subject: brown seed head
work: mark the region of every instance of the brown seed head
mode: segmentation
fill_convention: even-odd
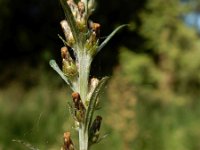
[[[61,55],[62,59],[66,59],[68,56],[67,57],[68,53],[68,48],[65,46],[61,48]]]
[[[63,138],[64,136],[64,140],[65,142],[70,141],[70,136],[71,136],[70,132],[65,132]]]
[[[95,130],[95,132],[100,130],[100,129],[102,118],[101,116],[96,116],[96,119],[94,120],[93,127]]]
[[[100,24],[98,23],[91,22],[90,21],[89,26],[93,31],[98,32],[99,32],[100,28]]]
[[[96,143],[99,137],[101,124],[102,118],[101,116],[96,116],[95,120],[94,120],[90,129],[90,133],[89,138],[91,142]]]
[[[102,117],[100,116],[96,116],[96,120],[101,121],[102,121]]]
[[[73,91],[72,96],[73,101],[80,101],[81,97],[80,99],[80,94],[78,92],[74,92]]]
[[[62,150],[74,150],[73,142],[72,141],[70,137],[70,132],[65,132],[64,135],[64,144]]]
[[[72,98],[76,109],[79,110],[80,110],[84,111],[85,109],[85,108],[81,100],[80,96],[78,92],[73,92],[72,94]]]

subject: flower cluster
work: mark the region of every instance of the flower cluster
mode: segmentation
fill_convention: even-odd
[[[82,0],[77,3],[77,4],[72,0],[68,0],[67,2],[68,6],[64,4],[63,5],[64,7],[62,8],[66,9],[65,6],[69,7],[71,11],[71,20],[63,20],[60,22],[62,29],[63,29],[66,41],[64,41],[65,44],[73,49],[77,54],[77,49],[82,49],[82,51],[93,50],[93,54],[96,48],[97,50],[98,40],[97,36],[99,36],[100,30],[100,24],[94,22],[90,20],[91,21],[88,21],[89,17],[94,9],[95,7],[95,1],[93,0],[88,1],[87,5],[86,7],[85,0]],[[66,10],[66,14],[67,12],[69,15],[70,12]]]

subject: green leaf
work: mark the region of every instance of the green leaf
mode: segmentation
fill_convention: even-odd
[[[105,77],[103,78],[102,78],[94,90],[89,101],[89,105],[87,110],[85,120],[86,128],[87,130],[90,126],[92,119],[95,108],[96,102],[101,90],[102,90],[106,83],[109,77]]]
[[[65,15],[66,18],[72,32],[72,34],[75,40],[75,42],[78,42],[79,44],[79,32],[76,22],[69,6],[70,5],[68,5],[66,0],[60,0],[60,2],[64,11]]]
[[[49,63],[50,65],[61,77],[72,89],[73,90],[74,90],[72,84],[68,79],[63,73],[60,69],[55,60],[50,60]]]
[[[106,45],[117,32],[124,27],[129,26],[126,24],[124,25],[122,25],[118,27],[105,39],[98,48],[97,51],[97,53]]]

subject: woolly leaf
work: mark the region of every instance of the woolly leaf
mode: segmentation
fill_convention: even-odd
[[[85,120],[86,128],[87,130],[90,126],[92,118],[95,108],[96,102],[101,90],[102,90],[105,85],[107,80],[108,80],[108,77],[103,77],[105,78],[102,78],[94,90],[89,101],[89,105],[87,110]]]
[[[124,27],[128,26],[127,25],[127,24],[123,25],[122,25],[118,27],[105,39],[98,48],[97,51],[97,53],[106,45],[117,32]]]
[[[60,69],[55,60],[50,60],[49,63],[50,65],[61,77],[72,89],[73,90],[74,90],[72,84],[68,79],[63,73]]]

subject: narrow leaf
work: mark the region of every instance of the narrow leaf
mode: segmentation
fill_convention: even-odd
[[[89,104],[86,114],[85,122],[86,120],[85,124],[86,122],[86,128],[87,130],[90,126],[93,115],[95,108],[96,102],[101,90],[102,90],[105,85],[107,80],[108,80],[108,77],[105,77],[101,79],[101,80],[96,87],[93,92],[89,101]]]
[[[56,71],[67,84],[74,90],[72,84],[68,79],[63,73],[60,69],[55,60],[50,60],[49,63],[52,68]]]
[[[21,144],[27,148],[31,150],[39,150],[39,149],[34,147],[29,143],[27,143],[21,140],[14,139],[11,141]]]
[[[101,137],[98,139],[97,143],[98,143],[105,139],[105,137],[106,139],[108,135],[109,136],[108,132],[107,134],[105,134]]]
[[[69,6],[70,5],[68,5],[66,0],[60,0],[60,2],[64,11],[65,15],[66,18],[72,32],[72,34],[75,40],[75,42],[79,42],[78,38],[79,36],[79,32],[78,28],[76,24],[76,22]]]
[[[64,40],[62,36],[58,34],[58,36],[61,40],[65,46],[67,46],[67,42]]]
[[[106,45],[117,32],[124,27],[128,25],[126,24],[124,25],[122,25],[118,27],[105,39],[98,48],[97,51],[97,53]]]

